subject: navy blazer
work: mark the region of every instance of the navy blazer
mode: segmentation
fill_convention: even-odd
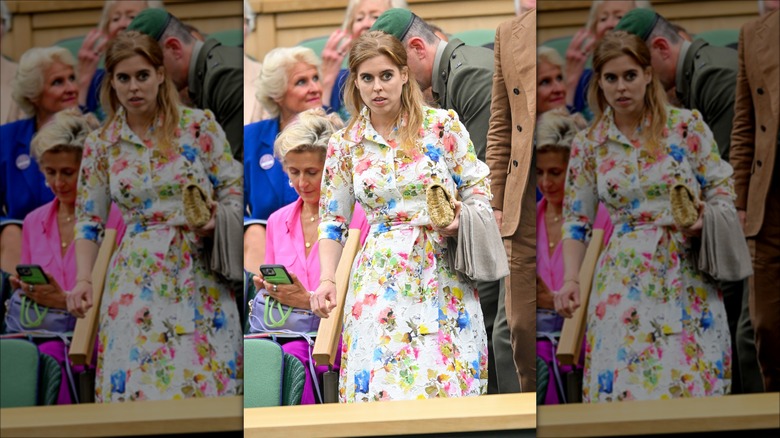
[[[298,195],[291,186],[287,175],[284,171],[280,162],[274,157],[273,144],[279,132],[279,118],[260,121],[244,126],[244,182],[245,214],[250,214],[245,219],[245,223],[257,222],[264,223],[272,213],[297,199]]]
[[[35,117],[20,120],[0,126],[0,139],[2,139],[2,148],[0,152],[0,209],[2,213],[0,223],[4,223],[10,220],[22,221],[29,212],[53,200],[54,196],[52,191],[45,185],[45,179],[36,162],[30,155],[30,147],[31,141],[36,131],[35,122]]]

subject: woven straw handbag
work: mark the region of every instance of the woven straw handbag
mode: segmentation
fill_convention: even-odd
[[[444,228],[451,224],[455,217],[455,207],[452,198],[445,188],[439,184],[433,184],[426,189],[426,195],[429,215],[435,227],[440,228]]]
[[[672,214],[674,220],[677,225],[682,228],[688,228],[696,222],[699,216],[699,212],[696,200],[690,189],[685,184],[675,184],[672,188],[670,194],[670,198]]]
[[[185,186],[183,193],[184,214],[187,221],[192,228],[200,228],[207,224],[211,217],[211,211],[207,196],[201,188],[195,184],[190,183]]]

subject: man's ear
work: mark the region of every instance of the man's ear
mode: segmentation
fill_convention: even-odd
[[[649,43],[649,48],[651,52],[655,51],[664,59],[668,59],[671,55],[671,46],[667,39],[659,36],[651,39]]]
[[[163,51],[168,51],[172,54],[175,59],[180,59],[183,55],[183,45],[180,40],[174,37],[167,37],[161,43]]]
[[[418,37],[411,37],[406,44],[407,53],[411,54],[414,53],[418,59],[422,60],[427,57],[427,46],[425,42],[422,38]]]

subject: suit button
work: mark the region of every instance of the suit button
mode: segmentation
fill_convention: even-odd
[[[762,166],[762,162],[761,160],[757,160],[756,164],[757,164],[758,167],[761,167]]]
[[[513,91],[515,95],[519,95],[520,93],[520,92],[518,88],[514,88]]]
[[[763,95],[764,93],[764,92],[763,88],[758,87],[757,92],[759,95]]]
[[[512,163],[514,167],[517,167],[519,163],[518,162],[517,160],[513,160],[513,163]]]
[[[761,125],[760,128],[762,132],[766,132],[766,127],[763,125]]]
[[[519,125],[516,126],[516,127],[518,131],[518,132],[522,132],[522,127]]]

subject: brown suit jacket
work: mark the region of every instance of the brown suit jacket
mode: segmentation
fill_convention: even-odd
[[[520,211],[526,185],[531,171],[536,110],[536,10],[534,9],[499,25],[496,33],[494,50],[495,64],[492,93],[491,114],[487,138],[486,161],[490,169],[491,189],[493,195],[492,208],[503,211],[502,236],[509,237],[515,233],[520,219]]]
[[[748,238],[754,236],[760,231],[764,216],[766,201],[772,179],[778,144],[778,126],[780,122],[780,32],[780,9],[744,24],[740,32],[738,52],[739,58],[734,119],[731,137],[730,162],[734,169],[734,179],[737,196],[736,207],[747,212],[745,233]],[[779,192],[770,196],[780,196]]]

